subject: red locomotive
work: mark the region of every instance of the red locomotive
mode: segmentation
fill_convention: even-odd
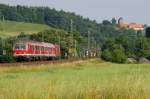
[[[41,42],[29,41],[20,41],[16,43],[15,42],[13,49],[13,54],[14,58],[17,58],[15,59],[19,61],[24,60],[43,60],[56,59],[60,57],[60,46],[55,44]]]

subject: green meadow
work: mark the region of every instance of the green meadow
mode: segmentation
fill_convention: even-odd
[[[22,32],[24,32],[28,34],[36,33],[47,29],[52,29],[50,27],[46,25],[40,24],[27,23],[23,22],[9,21],[0,21],[0,37],[3,37],[16,36]]]
[[[96,59],[92,60],[84,61],[78,61],[71,63],[66,63],[54,65],[50,64],[51,65],[46,65],[42,64],[38,66],[26,66],[14,67],[16,66],[8,67],[1,67],[0,70],[0,99],[150,99],[150,65],[148,64],[119,64],[104,62],[100,60]]]

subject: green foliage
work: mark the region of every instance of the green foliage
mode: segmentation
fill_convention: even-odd
[[[121,47],[118,45],[116,44],[114,44],[109,47],[105,49],[104,50],[102,53],[102,58],[107,61],[115,62],[120,63],[125,63],[126,62],[126,58],[127,58],[124,51],[123,47]]]
[[[146,57],[150,55],[150,42],[148,42],[148,40],[144,37],[138,37],[138,39],[136,41],[136,51],[135,52],[138,57]]]
[[[117,20],[114,18],[112,18],[111,23],[112,21],[112,25],[116,25],[117,24]]]
[[[29,40],[30,38],[31,37],[27,34],[23,32],[21,32],[17,37],[18,40]]]
[[[126,36],[128,35],[123,36],[123,35],[119,37],[114,39],[115,40],[110,39],[106,41],[103,45],[102,50],[103,50],[102,54],[102,58],[108,61],[123,63],[125,62],[127,57],[132,58],[133,58],[137,59],[141,57],[150,58],[150,41],[146,38],[144,36],[140,35],[137,34],[137,36],[133,35],[134,36]]]
[[[146,37],[149,38],[150,38],[150,27],[147,27],[146,30]]]
[[[101,57],[105,60],[108,61],[112,61],[113,57],[112,53],[109,49],[105,49],[102,53]]]
[[[102,24],[105,25],[111,25],[111,22],[107,20],[103,20]]]
[[[12,46],[13,48],[12,42],[14,42],[10,40],[12,39],[0,39],[0,63],[3,62],[13,62],[14,61],[13,59]]]
[[[116,49],[114,49],[112,54],[113,56],[113,60],[112,58],[113,62],[121,63],[125,63],[127,58],[126,56],[123,48],[118,49],[117,47]]]

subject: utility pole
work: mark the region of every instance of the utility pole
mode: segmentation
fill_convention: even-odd
[[[2,18],[3,23],[5,20],[4,15]]]
[[[90,50],[90,31],[88,31],[88,50]]]
[[[0,31],[3,31],[3,23],[0,24],[1,28],[0,26]],[[2,18],[2,22],[6,21],[5,20],[3,15]]]
[[[95,42],[94,37],[92,37],[92,39],[91,44],[93,50],[95,46],[95,44],[94,46]]]
[[[56,29],[56,33],[58,33],[59,45],[60,48],[61,46],[61,35]],[[61,60],[61,56],[59,56],[59,60]]]
[[[95,55],[93,56],[97,57],[97,43],[95,39]]]
[[[2,39],[2,54],[5,55],[6,55],[5,44],[5,39]]]
[[[73,38],[74,38],[73,35],[73,20],[71,19],[70,29],[71,37],[71,44],[73,48],[73,41],[74,43]]]
[[[70,23],[70,35],[69,40],[70,38],[69,43],[69,58],[73,58],[75,53],[74,47],[74,43],[73,30],[73,20],[71,18]]]
[[[42,42],[44,42],[44,33],[42,33]]]
[[[77,47],[77,41],[75,39],[74,45],[74,49],[75,57],[77,57],[76,49]]]
[[[92,46],[91,53],[91,57],[94,57],[95,55],[94,56],[95,52],[95,41],[94,37],[92,37],[91,46]]]
[[[88,31],[88,50],[86,52],[87,59],[88,57],[89,59],[91,47],[90,45],[91,41],[90,43],[91,40],[90,35],[90,31]]]

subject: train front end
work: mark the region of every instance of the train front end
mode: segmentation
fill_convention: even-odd
[[[21,42],[19,43],[15,43],[13,49],[13,56],[17,61],[26,60],[27,56],[27,51],[28,53],[27,48],[28,47],[27,44],[25,42]]]

